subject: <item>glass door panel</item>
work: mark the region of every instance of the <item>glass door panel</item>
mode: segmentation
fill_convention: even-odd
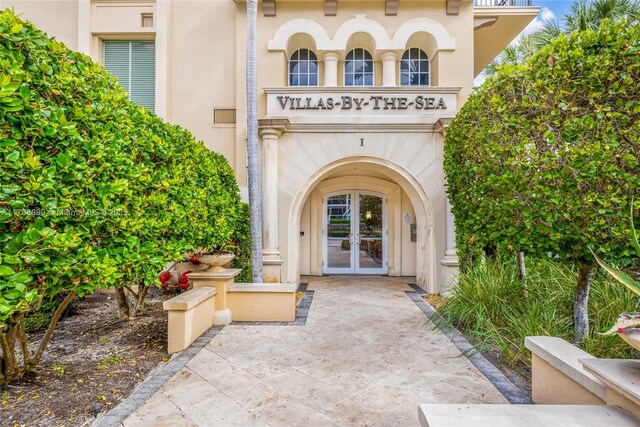
[[[352,218],[352,195],[348,193],[329,196],[326,199],[326,236],[325,259],[325,272],[330,273],[353,273],[353,266],[352,247],[353,241]]]
[[[385,258],[386,252],[384,235],[386,231],[384,221],[385,221],[382,197],[374,195],[358,193],[358,218],[356,240],[358,250],[356,255],[357,259],[356,273],[384,274],[386,271],[386,265]]]

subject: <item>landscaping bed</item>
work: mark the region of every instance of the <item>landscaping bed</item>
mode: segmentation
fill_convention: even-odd
[[[437,309],[438,316],[435,321],[454,325],[469,342],[526,394],[530,395],[531,354],[524,344],[526,336],[556,336],[574,343],[574,334],[572,310],[575,289],[576,271],[550,259],[528,257],[526,261],[527,281],[522,281],[518,276],[518,268],[511,258],[498,257],[479,264],[460,276],[458,286],[452,289],[452,296],[446,299],[438,296],[426,296],[425,300]],[[597,333],[607,331],[621,312],[636,312],[640,310],[640,302],[636,296],[605,274],[597,272],[594,276],[589,307],[591,328],[588,337],[580,347],[597,358],[638,358],[638,353],[616,336],[602,336]]]
[[[73,314],[61,320],[39,366],[33,371],[27,372],[21,380],[0,386],[0,425],[5,426],[23,425],[28,426],[73,426],[90,425],[97,413],[108,411],[129,395],[133,388],[161,363],[166,360],[167,317],[162,308],[162,296],[159,290],[152,288],[140,316],[130,321],[118,320],[115,295],[110,293],[96,293],[75,302]],[[38,341],[43,332],[30,334],[31,341]]]

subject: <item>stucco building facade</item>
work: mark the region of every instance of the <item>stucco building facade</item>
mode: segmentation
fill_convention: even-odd
[[[443,165],[443,143],[447,125],[471,93],[474,78],[539,12],[526,0],[391,0],[361,1],[339,0],[260,0],[257,33],[258,68],[258,107],[261,142],[265,269],[265,282],[298,282],[301,275],[344,274],[374,274],[416,277],[417,283],[432,293],[445,291],[457,270],[453,220],[448,210]],[[187,128],[212,149],[223,154],[234,169],[241,189],[247,186],[245,82],[246,4],[238,0],[167,0],[145,1],[93,0],[0,0],[0,7],[11,7],[74,50],[82,51],[114,72],[133,98],[167,120]]]

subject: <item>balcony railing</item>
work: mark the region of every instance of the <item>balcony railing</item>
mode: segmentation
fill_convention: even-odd
[[[523,7],[532,6],[532,0],[474,0],[474,6],[489,6],[494,7],[498,6]]]

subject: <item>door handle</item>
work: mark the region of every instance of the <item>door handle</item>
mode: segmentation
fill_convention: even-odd
[[[352,244],[353,244],[353,233],[349,234],[349,243]]]
[[[361,244],[361,236],[358,234],[356,235],[357,239],[357,244]]]

